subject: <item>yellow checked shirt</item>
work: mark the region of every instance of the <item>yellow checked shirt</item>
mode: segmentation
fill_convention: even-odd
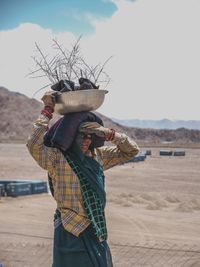
[[[46,116],[40,115],[33,125],[33,129],[32,133],[28,139],[27,146],[30,153],[36,161],[43,169],[47,170],[52,179],[54,191],[54,197],[57,203],[57,207],[61,214],[61,220],[64,227],[67,231],[77,236],[84,230],[86,229],[90,222],[85,211],[78,178],[71,168],[59,149],[48,147],[43,144],[43,138],[48,128],[49,120]],[[104,170],[108,169],[116,165],[127,161],[132,158],[138,153],[139,149],[136,143],[124,134],[123,133],[120,141],[114,140],[113,142],[116,146],[106,146],[95,149],[95,153],[94,157],[99,163],[103,165]]]

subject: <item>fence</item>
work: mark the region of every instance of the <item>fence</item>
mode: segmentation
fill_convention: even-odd
[[[113,244],[111,247],[115,263],[114,266],[119,267],[131,267],[135,266],[140,267],[146,266],[147,267],[196,267],[200,266],[200,249],[195,246],[181,245],[174,244],[174,245],[165,244],[160,245],[156,244],[150,247],[148,244],[140,246],[139,244],[131,246],[117,245]]]
[[[200,246],[190,245],[185,244],[183,245],[163,243],[161,244],[153,244],[155,245],[145,244],[141,245],[137,243],[133,245],[117,244],[111,243],[110,246],[112,252],[114,267],[135,267],[133,266],[141,267],[145,266],[146,267],[200,267]],[[0,262],[3,263],[3,267],[39,267],[37,266],[47,267],[51,266],[52,258],[52,239],[50,238],[46,239],[41,237],[41,242],[32,243],[28,242],[20,242],[14,243],[5,242],[3,243],[0,241]],[[1,241],[1,232],[0,234],[0,239]]]

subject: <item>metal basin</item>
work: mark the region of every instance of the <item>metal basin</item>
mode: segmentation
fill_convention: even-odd
[[[105,94],[109,92],[106,90],[92,89],[88,89],[90,90],[81,90],[66,92],[61,93],[61,94],[56,97],[55,112],[60,114],[63,115],[67,113],[74,112],[86,111],[90,111],[98,109],[102,104],[104,100],[105,96]]]

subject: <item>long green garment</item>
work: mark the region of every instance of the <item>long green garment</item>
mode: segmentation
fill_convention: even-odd
[[[81,191],[85,207],[88,217],[90,220],[97,236],[99,238],[103,240],[107,240],[107,231],[104,210],[106,202],[106,199],[104,187],[104,178],[103,169],[101,165],[94,159],[90,157],[80,154],[76,155],[73,153],[68,152],[65,157],[71,167],[78,177],[80,182]]]
[[[96,236],[93,227],[90,225],[78,238],[65,230],[61,222],[58,227],[55,228],[54,237],[53,263],[52,267],[113,267],[112,263],[111,254],[108,245],[106,241],[100,242]],[[57,210],[56,219],[57,221],[60,215]]]

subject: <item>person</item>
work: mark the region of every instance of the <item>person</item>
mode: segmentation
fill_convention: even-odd
[[[46,92],[42,98],[44,104],[44,108],[38,118],[34,123],[32,132],[27,141],[27,148],[32,156],[40,166],[48,172],[51,184],[51,189],[53,196],[57,203],[57,207],[54,217],[54,226],[53,267],[113,267],[112,259],[109,247],[107,241],[107,232],[105,215],[104,211],[106,202],[106,195],[104,185],[104,171],[118,164],[121,164],[133,158],[139,151],[138,145],[125,134],[116,132],[112,129],[105,128],[100,118],[93,113],[89,112],[79,112],[71,114],[67,114],[57,122],[49,129],[48,127],[54,111],[55,102],[52,92]],[[109,146],[104,146],[104,141],[112,142],[113,144]]]

